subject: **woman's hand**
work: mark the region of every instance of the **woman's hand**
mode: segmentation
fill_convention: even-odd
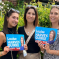
[[[48,54],[50,52],[49,43],[46,43],[45,47],[44,48]]]
[[[5,46],[4,49],[3,54],[6,55],[9,51],[9,47],[7,46]]]
[[[28,46],[25,44],[24,46],[25,50],[28,50]]]

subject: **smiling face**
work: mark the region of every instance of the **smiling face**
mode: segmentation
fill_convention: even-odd
[[[12,13],[10,17],[7,17],[8,25],[9,28],[15,27],[18,23],[19,14],[17,13]]]
[[[50,13],[50,17],[49,15],[51,23],[56,23],[57,22],[58,24],[59,18],[59,10],[56,8],[52,8]]]
[[[27,22],[32,23],[34,22],[35,18],[35,13],[34,9],[29,9],[27,13],[26,14],[26,18]]]

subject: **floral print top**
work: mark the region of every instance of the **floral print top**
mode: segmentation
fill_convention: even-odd
[[[55,42],[52,44],[50,44],[50,49],[53,50],[59,50],[59,30],[58,28],[57,36]],[[43,59],[59,59],[59,56],[50,54],[48,54],[45,50],[44,53]]]

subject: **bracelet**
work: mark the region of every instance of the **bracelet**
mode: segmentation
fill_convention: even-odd
[[[0,54],[2,57],[2,51]]]
[[[44,51],[40,51],[43,53],[44,53]]]

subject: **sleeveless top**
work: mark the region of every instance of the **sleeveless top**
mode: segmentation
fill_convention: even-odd
[[[11,51],[10,51],[5,55],[0,58],[1,59],[12,59],[11,55]],[[12,51],[13,59],[18,59],[16,58],[18,51]],[[12,31],[12,28],[8,28],[8,33],[11,34],[13,34],[11,33],[16,34],[12,32],[14,31]],[[7,46],[7,45],[6,41],[5,43],[3,43],[1,47],[2,47],[2,51],[3,51],[5,46]]]
[[[35,43],[35,31],[31,38],[28,44],[27,43],[28,48],[27,53],[37,53],[41,50],[40,49],[37,43]],[[27,41],[28,36],[25,31],[24,29],[24,25],[23,27],[19,27],[18,30],[18,34],[23,34],[26,42],[26,39]]]
[[[50,49],[53,50],[59,50],[59,30],[58,28],[57,36],[55,42],[52,44],[50,44]],[[43,59],[59,59],[59,56],[46,53],[46,50],[44,53]]]

